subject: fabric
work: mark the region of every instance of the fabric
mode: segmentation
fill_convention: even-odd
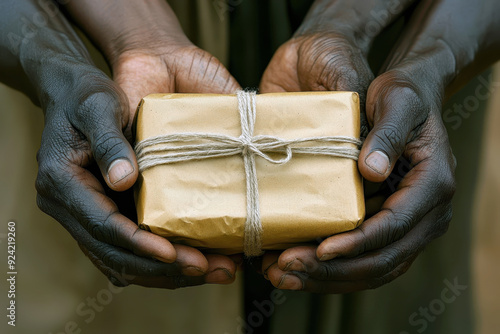
[[[76,243],[60,225],[37,208],[34,184],[37,169],[35,157],[43,126],[43,115],[28,99],[4,86],[0,86],[0,99],[3,109],[0,113],[0,152],[3,158],[0,167],[0,248],[5,246],[5,225],[10,219],[17,222],[18,290],[18,324],[17,333],[61,333],[74,322],[83,333],[209,333],[240,333],[242,324],[249,319],[242,314],[242,305],[260,305],[261,320],[255,313],[249,322],[261,325],[252,327],[257,334],[269,323],[273,333],[416,333],[426,325],[425,333],[474,333],[472,312],[474,285],[470,277],[470,228],[476,225],[471,216],[477,178],[480,147],[492,140],[483,138],[487,101],[476,97],[476,87],[484,87],[488,72],[472,81],[443,108],[444,117],[449,109],[447,125],[453,149],[458,161],[457,175],[458,189],[454,199],[454,217],[445,236],[433,242],[419,257],[407,273],[395,281],[376,290],[344,295],[319,296],[306,293],[288,292],[279,295],[251,269],[246,271],[247,286],[245,290],[254,294],[244,302],[242,298],[242,272],[234,284],[227,286],[210,285],[173,291],[132,287],[121,290],[112,290],[104,276],[83,256]],[[224,32],[216,37],[226,41],[196,40],[200,47],[223,56],[230,39],[231,45],[231,70],[244,86],[256,86],[261,73],[275,48],[286,40],[300,21],[293,15],[286,15],[278,11],[271,16],[269,8],[293,8],[300,5],[297,1],[230,1],[234,6],[227,6],[221,20],[213,1],[180,1],[190,12],[182,20],[186,31],[197,35],[201,26],[190,5],[206,3],[202,14],[211,17],[209,25]],[[261,24],[272,22],[273,29],[268,38],[274,41],[263,46],[256,41],[252,44],[245,39],[246,35],[237,35],[238,16],[247,20],[243,25],[248,32],[265,31]],[[439,308],[442,291],[456,279],[459,284],[468,286],[450,303],[444,303],[444,310]],[[254,49],[255,65],[238,70],[234,61],[238,45],[243,53]],[[483,191],[481,198],[498,199],[498,188],[490,183]],[[469,108],[468,117],[455,117],[454,103]],[[427,319],[418,314],[421,307],[436,311]],[[12,333],[3,320],[0,325],[0,333]],[[494,236],[483,231],[490,245],[495,243]],[[409,319],[416,311],[418,324],[414,327]],[[227,32],[230,19],[234,33],[230,38]],[[101,308],[95,309],[89,305],[94,298]],[[6,280],[1,280],[0,289],[6,292]],[[6,257],[1,256],[0,265],[5,268]],[[112,300],[103,299],[107,292],[111,292]],[[269,307],[270,300],[275,300],[272,313]],[[83,317],[80,311],[88,311]]]

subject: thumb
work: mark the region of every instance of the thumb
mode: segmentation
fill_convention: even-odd
[[[128,104],[123,94],[114,84],[111,80],[107,79],[106,85],[96,92],[94,88],[92,93],[87,94],[81,101],[77,109],[76,126],[88,139],[93,156],[98,165],[106,183],[112,190],[119,191],[123,191],[129,189],[135,182],[138,176],[138,169],[135,154],[131,146],[125,137],[122,129],[127,126],[129,117]]]
[[[413,81],[412,72],[398,69],[386,72],[375,79],[368,89],[366,106],[367,118],[373,127],[366,138],[358,160],[358,166],[363,177],[372,182],[382,182],[389,176],[396,162],[403,153],[407,145],[417,133],[419,128],[428,117],[430,104],[425,102],[424,96],[435,96],[435,94],[424,94]]]

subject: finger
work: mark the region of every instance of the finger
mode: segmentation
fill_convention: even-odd
[[[324,34],[323,36],[313,39],[307,39],[301,47],[305,54],[300,55],[297,63],[299,83],[301,89],[306,91],[310,90],[351,91],[358,92],[363,103],[366,97],[366,92],[370,83],[373,79],[373,74],[368,64],[365,53],[358,47],[354,41],[343,35],[331,34]]]
[[[205,283],[220,284],[229,284],[235,281],[237,265],[233,260],[227,256],[222,255],[218,254],[205,254],[209,264],[205,278]]]
[[[346,36],[333,33],[325,33],[318,36],[303,36],[292,39],[278,49],[265,71],[260,84],[260,90],[263,94],[267,92],[324,91],[350,91],[359,92],[361,111],[360,117],[361,123],[361,136],[365,137],[368,131],[364,108],[367,89],[373,77],[364,53],[357,47],[354,41],[348,40]]]
[[[304,272],[310,277],[317,280],[330,281],[349,281],[376,280],[383,277],[392,272],[402,264],[411,260],[416,257],[423,248],[433,239],[443,234],[446,230],[449,221],[439,221],[440,217],[439,209],[437,209],[423,218],[420,224],[419,224],[401,239],[378,250],[366,252],[354,258],[339,258],[327,261],[320,261],[314,254],[312,249],[305,251],[302,249],[290,249],[282,253],[283,263],[290,263],[291,258],[293,260],[284,271],[293,272]],[[444,224],[444,228],[436,228],[436,225]]]
[[[268,272],[271,267],[271,266],[276,265],[277,267],[277,263],[280,256],[280,252],[273,251],[269,252],[269,251],[263,255],[261,269],[262,267],[262,273],[265,279],[269,279],[268,274]]]
[[[199,250],[188,246],[177,244],[172,245],[175,249],[177,257],[176,262],[183,270],[183,274],[190,276],[199,276],[203,275],[209,271],[209,265],[208,260]]]
[[[111,283],[112,283],[116,286],[123,287],[132,284],[147,287],[160,288],[175,289],[188,286],[196,286],[204,283],[204,279],[203,276],[186,276],[175,264],[168,265],[175,270],[169,271],[169,275],[165,275],[160,272],[156,272],[149,275],[142,275],[142,273],[130,274],[131,268],[123,263],[122,267],[118,270],[113,269],[103,262],[100,257],[87,249],[83,244],[78,244],[82,250],[96,267],[107,276]]]
[[[194,47],[188,49],[182,53],[182,58],[177,62],[175,67],[176,75],[176,92],[199,93],[235,94],[236,90],[241,88],[236,80],[218,59],[206,51]],[[185,73],[188,68],[189,72]]]
[[[204,284],[205,282],[203,277],[193,277],[181,275],[176,275],[178,276],[170,277],[159,276],[157,277],[135,277],[129,280],[127,283],[141,286],[154,288],[171,289],[175,289],[193,286],[198,286]]]
[[[168,263],[162,262],[154,258],[135,254],[128,250],[121,247],[112,245],[95,239],[78,221],[68,210],[62,207],[56,202],[45,199],[38,196],[37,201],[40,207],[54,218],[60,222],[77,241],[95,254],[106,266],[119,271],[123,266],[131,270],[127,271],[132,274],[143,275],[151,275],[155,274],[172,275],[176,274],[176,270],[183,270],[188,267],[188,264],[193,265],[196,263],[189,263],[186,261],[182,263]],[[149,266],[155,270],[146,269]]]
[[[280,284],[278,284],[280,289],[291,290],[300,290],[315,293],[342,294],[377,288],[392,281],[406,272],[409,268],[414,258],[401,264],[392,271],[384,276],[379,278],[367,280],[337,281],[324,281],[315,279],[303,273],[285,273],[279,280]]]
[[[286,250],[279,256],[278,262],[278,266],[281,270],[286,271],[307,271],[308,267],[307,263],[311,261],[316,262],[319,260],[316,257],[316,246],[296,246],[298,247],[293,247]]]
[[[443,31],[443,19],[450,17],[447,7],[438,2],[427,1],[419,3],[417,7],[398,42],[393,49],[383,68],[385,72],[373,81],[368,90],[366,109],[367,118],[373,128],[365,142],[361,151],[358,164],[360,171],[365,178],[371,181],[380,182],[386,179],[394,167],[395,163],[407,145],[419,131],[419,127],[426,121],[428,115],[434,113],[439,115],[443,98],[443,94],[450,83],[456,76],[458,67],[457,58],[452,47],[447,42],[448,33],[454,34],[454,29]],[[437,42],[427,43],[431,39],[435,40],[438,35]]]
[[[164,238],[146,231],[139,229],[137,225],[119,213],[117,206],[106,195],[101,185],[89,171],[76,165],[69,165],[53,158],[45,151],[41,151],[45,153],[39,154],[39,169],[36,186],[39,195],[37,201],[40,208],[45,212],[54,217],[62,210],[70,212],[73,218],[70,225],[67,220],[61,221],[66,228],[70,230],[81,224],[92,237],[103,242],[129,250],[138,255],[152,257],[164,262],[170,263],[176,260],[177,254],[170,242]]]
[[[443,229],[451,219],[451,201],[455,188],[452,172],[446,173],[446,169],[434,161],[425,161],[412,169],[400,184],[400,188],[384,202],[380,211],[353,230],[329,237],[318,246],[316,254],[318,258],[324,261],[339,257],[353,257],[370,250],[378,249],[400,239],[418,224],[427,215],[433,209],[436,221],[441,223],[435,225],[436,230]]]
[[[68,230],[75,240],[78,240],[79,246],[84,250],[89,252],[94,256],[90,258],[99,269],[105,269],[103,272],[107,274],[116,272],[134,276],[174,276],[179,274],[182,269],[178,264],[169,264],[158,261],[154,259],[143,257],[136,255],[119,247],[112,246],[94,239],[86,230],[81,227],[70,213],[66,209],[61,208],[53,211],[53,217],[66,225],[72,226]]]
[[[304,283],[303,276],[299,277],[300,273],[284,271],[280,269],[277,263],[273,263],[267,270],[267,278],[271,283],[275,287],[279,289],[292,290],[304,290]]]
[[[301,91],[297,71],[297,64],[300,41],[292,39],[277,49],[270,62],[266,68],[261,79],[259,90],[260,93],[293,92]]]
[[[404,151],[408,143],[412,141],[415,135],[419,133],[419,129],[425,122],[430,112],[430,107],[435,107],[435,103],[427,103],[428,99],[419,87],[410,80],[407,75],[397,71],[390,71],[376,78],[369,87],[366,110],[368,121],[374,124],[364,143],[358,161],[358,166],[361,173],[368,181],[379,182],[384,181],[392,171],[396,162]]]
[[[198,269],[193,271],[196,261],[189,261],[189,256],[185,256],[186,251],[191,247],[176,245],[181,261],[172,264],[168,264],[134,255],[122,249],[105,244],[94,239],[80,226],[74,220],[74,219],[65,209],[58,210],[55,218],[69,225],[74,226],[69,231],[76,240],[79,240],[79,245],[82,250],[99,270],[104,273],[113,284],[117,286],[125,286],[130,284],[134,284],[148,287],[152,287],[174,289],[187,286],[199,285],[205,283],[204,271]]]
[[[68,118],[72,123],[89,141],[92,154],[99,167],[108,186],[115,191],[122,191],[131,187],[136,181],[138,174],[138,169],[135,155],[131,146],[124,136],[123,131],[128,124],[129,109],[122,92],[117,88],[111,80],[96,77],[92,93],[85,93],[77,100],[78,104],[74,110],[70,111]]]

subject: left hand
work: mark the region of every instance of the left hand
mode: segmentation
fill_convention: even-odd
[[[499,40],[493,33],[499,26],[490,14],[499,8],[497,2],[484,0],[481,4],[446,0],[438,3],[427,0],[420,2],[387,63],[384,72],[369,84],[366,96],[366,111],[371,130],[362,149],[358,164],[361,174],[370,181],[382,182],[390,175],[398,158],[408,162],[409,170],[404,176],[397,189],[384,203],[380,212],[365,221],[357,229],[330,237],[317,246],[303,246],[291,248],[280,253],[265,253],[262,268],[265,275],[277,288],[326,293],[345,293],[377,287],[392,281],[406,271],[422,249],[431,241],[445,232],[451,219],[451,201],[455,188],[454,171],[456,163],[451,150],[440,113],[445,94],[449,96],[464,80],[478,73],[498,57],[498,51],[493,58],[491,51],[498,50]],[[261,86],[266,90],[363,90],[370,80],[366,64],[359,60],[359,52],[352,52],[352,43],[339,43],[335,33],[326,30],[322,33],[295,37],[277,52],[266,71]],[[310,59],[306,58],[307,53],[321,56]],[[284,80],[272,80],[281,72]],[[318,39],[324,38],[321,43],[315,43]]]
[[[110,0],[105,3],[97,0],[89,0],[84,2],[72,2],[67,4],[68,12],[104,54],[112,69],[114,81],[123,92],[128,102],[121,104],[122,109],[126,108],[126,123],[123,127],[124,136],[133,142],[132,127],[138,104],[144,96],[154,93],[234,93],[240,86],[220,62],[209,53],[193,45],[184,34],[173,12],[164,0],[151,0],[146,4],[131,0]],[[182,245],[174,245],[177,258],[172,268],[200,261],[204,266],[200,272],[175,273],[173,280],[161,276],[149,277],[137,277],[129,283],[168,288],[209,283],[230,283],[234,280],[236,268],[235,258],[216,254],[204,254],[195,248]],[[102,266],[98,256],[89,256],[104,273],[108,268]]]

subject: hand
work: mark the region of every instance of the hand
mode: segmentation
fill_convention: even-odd
[[[119,210],[120,203],[110,199],[109,192],[127,190],[135,181],[138,171],[133,150],[124,135],[124,130],[130,127],[132,121],[127,97],[121,88],[92,65],[84,47],[65,19],[57,12],[52,12],[51,19],[32,34],[30,38],[16,46],[16,51],[1,63],[2,68],[21,69],[36,90],[35,98],[45,111],[45,126],[38,156],[39,169],[36,185],[38,193],[37,202],[41,209],[55,218],[67,229],[98,268],[102,271],[117,285],[136,284],[155,287],[173,288],[210,282],[229,283],[234,279],[235,263],[228,257],[216,255],[204,255],[193,248],[170,244],[166,239],[142,230]],[[12,2],[1,23],[10,22],[9,31],[22,34],[24,27],[20,16],[33,17],[43,12],[35,1]],[[2,50],[10,45],[0,44]],[[0,43],[5,43],[8,39],[0,39]]]
[[[455,189],[454,171],[456,165],[440,115],[441,107],[445,95],[449,95],[466,78],[471,77],[498,57],[498,51],[494,57],[491,51],[498,50],[499,40],[493,33],[498,25],[491,15],[483,15],[498,10],[498,4],[493,1],[482,1],[481,5],[475,3],[448,1],[434,2],[429,0],[420,2],[387,62],[383,73],[372,82],[367,90],[366,113],[371,129],[362,149],[358,165],[363,176],[370,181],[384,181],[392,171],[398,159],[408,164],[409,170],[403,177],[396,190],[384,203],[381,210],[352,231],[330,237],[317,246],[302,246],[289,249],[280,254],[266,254],[263,260],[263,271],[270,281],[278,288],[327,293],[344,293],[378,287],[391,281],[405,272],[422,249],[432,240],[445,232],[451,219],[451,199]],[[344,69],[325,66],[318,72],[335,83],[347,80],[338,77],[337,73],[347,74],[347,79],[352,78],[352,74],[367,73],[362,69],[354,69],[343,63]],[[330,63],[342,63],[339,51],[330,56]],[[305,74],[317,72],[314,65],[301,71]],[[354,86],[338,85],[329,88],[345,89]],[[355,82],[365,82],[355,74]],[[300,89],[306,87],[301,81]],[[305,48],[302,43],[298,50]]]
[[[364,110],[367,89],[373,78],[373,74],[368,64],[367,57],[371,45],[377,34],[397,18],[414,0],[399,1],[397,6],[390,2],[381,0],[360,1],[338,0],[316,0],[312,6],[304,21],[292,38],[278,49],[266,69],[261,80],[260,89],[261,93],[287,91],[291,92],[324,90],[333,91],[354,91],[360,94],[361,109]],[[364,138],[368,131],[368,126],[364,112],[361,116],[361,133]],[[376,18],[373,13],[377,14]]]
[[[110,0],[104,5],[100,0],[89,0],[84,2],[71,2],[66,5],[68,12],[101,50],[111,66],[114,80],[126,94],[130,108],[130,120],[125,134],[130,135],[130,129],[138,104],[143,97],[152,93],[208,93],[231,94],[241,87],[219,61],[209,53],[193,45],[184,34],[174,13],[165,0],[152,0],[146,4],[131,0]]]
[[[149,286],[172,288],[209,282],[231,282],[234,276],[235,265],[229,258],[214,255],[206,256],[191,247],[170,244],[166,239],[139,229],[136,224],[119,211],[119,204],[112,201],[106,193],[106,186],[115,191],[125,190],[132,185],[138,175],[134,152],[122,133],[129,122],[129,110],[125,95],[116,85],[102,73],[90,66],[78,66],[72,63],[67,66],[61,62],[58,68],[67,68],[65,78],[70,78],[60,97],[63,101],[57,99],[45,107],[46,122],[38,155],[39,169],[36,185],[38,193],[37,201],[41,209],[55,218],[71,233],[96,266],[110,278],[113,283],[122,285],[131,283]],[[106,185],[101,184],[90,170],[94,162],[100,167]]]
[[[71,3],[68,8],[69,12],[82,26],[97,45],[101,46],[112,68],[114,80],[124,92],[127,98],[129,107],[128,123],[124,129],[126,135],[131,136],[132,123],[140,100],[145,96],[152,93],[169,93],[180,92],[203,93],[234,93],[239,87],[238,83],[215,57],[193,45],[182,32],[175,16],[165,1],[152,1],[148,7],[134,1],[122,0],[108,2],[108,6],[103,6],[100,1],[88,1],[84,3]],[[204,282],[228,283],[233,281],[236,267],[229,257],[218,255],[205,255],[209,268]],[[178,258],[199,258],[202,254],[194,248],[183,246],[175,246]],[[125,17],[126,27],[121,26]],[[150,26],[147,22],[154,22]]]

